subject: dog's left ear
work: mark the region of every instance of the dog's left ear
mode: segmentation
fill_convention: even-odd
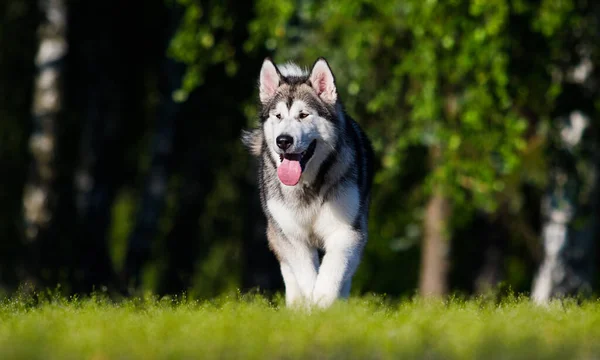
[[[324,58],[319,58],[314,64],[309,78],[312,86],[322,100],[330,104],[335,104],[337,100],[337,91],[333,74],[327,62]]]

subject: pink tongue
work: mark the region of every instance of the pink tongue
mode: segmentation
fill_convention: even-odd
[[[277,171],[280,181],[284,184],[288,186],[295,186],[299,181],[302,171],[301,166],[299,161],[295,160],[286,159],[284,158],[282,162],[278,168]]]

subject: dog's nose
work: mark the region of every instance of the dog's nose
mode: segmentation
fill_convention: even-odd
[[[277,146],[281,149],[285,151],[286,150],[293,144],[293,138],[289,135],[279,135],[276,139]]]

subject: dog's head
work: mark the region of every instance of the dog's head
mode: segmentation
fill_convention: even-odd
[[[293,64],[288,64],[278,67],[268,58],[263,63],[259,80],[259,91],[262,107],[261,111],[262,131],[268,150],[278,166],[277,172],[282,183],[289,186],[296,185],[305,171],[319,166],[326,154],[332,151],[337,140],[336,124],[337,118],[337,93],[334,76],[326,60],[321,58],[315,62],[310,73]]]

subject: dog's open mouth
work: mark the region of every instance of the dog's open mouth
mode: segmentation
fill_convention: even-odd
[[[313,140],[307,149],[301,153],[291,154],[281,154],[280,157],[281,164],[279,165],[277,170],[280,181],[287,186],[295,186],[299,181],[302,173],[307,163],[314,154],[316,146],[316,140]]]
[[[292,154],[280,154],[280,160],[282,163],[284,159],[287,159],[293,161],[299,161],[303,171],[305,166],[308,161],[313,156],[316,146],[316,140],[313,140],[309,146],[306,150],[300,153]]]

